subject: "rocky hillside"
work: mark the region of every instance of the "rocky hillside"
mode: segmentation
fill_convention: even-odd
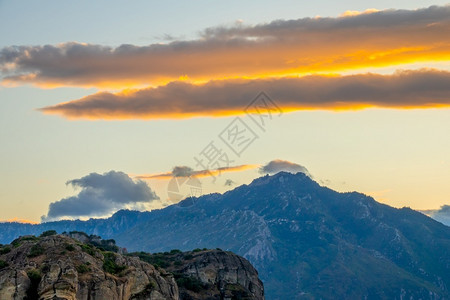
[[[37,225],[21,224],[0,224],[0,238],[10,242],[14,236],[39,233],[52,228],[60,232],[78,230],[116,240],[130,251],[164,252],[173,249],[190,250],[196,248],[221,248],[247,258],[257,270],[264,283],[266,297],[271,300],[298,299],[431,299],[450,299],[450,228],[418,212],[408,208],[397,209],[377,202],[372,198],[358,192],[340,193],[319,185],[303,173],[293,174],[282,172],[275,175],[258,178],[248,185],[243,185],[223,194],[212,194],[193,199],[188,199],[164,209],[147,212],[119,211],[110,218],[97,220],[52,222]]]
[[[139,257],[143,260],[157,266],[161,266],[166,270],[174,274],[180,293],[180,298],[188,300],[193,299],[264,299],[264,288],[256,270],[246,259],[220,249],[212,250],[202,249],[196,249],[189,252],[182,252],[179,250],[172,250],[169,252],[150,254],[143,252],[129,254]]]
[[[450,228],[420,213],[408,208],[398,209],[378,203],[372,198],[360,193],[339,193],[321,186],[303,173],[293,174],[281,172],[273,176],[266,176],[256,179],[249,185],[244,185],[222,195],[216,194],[208,195],[151,213],[151,219],[114,237],[131,250],[139,245],[147,251],[166,251],[166,247],[184,249],[206,247],[218,247],[232,251],[247,258],[258,270],[263,281],[268,299],[408,299],[450,299]],[[157,242],[162,236],[165,240],[164,244]],[[137,243],[135,237],[142,237]],[[151,231],[151,235],[144,234]]]
[[[218,250],[198,250],[186,253],[176,250],[167,253],[153,254],[142,252],[130,254],[119,254],[125,250],[116,246],[112,240],[105,241],[96,236],[89,236],[79,232],[61,235],[57,235],[52,232],[46,232],[40,237],[26,236],[16,239],[9,245],[3,245],[0,249],[0,299],[93,299],[177,299],[264,299],[263,287],[255,269],[246,260],[231,253]],[[160,266],[167,267],[168,272]]]

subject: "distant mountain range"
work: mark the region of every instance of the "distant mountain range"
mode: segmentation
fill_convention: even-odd
[[[224,194],[212,194],[185,200],[176,205],[150,212],[120,211],[107,219],[92,219],[88,221],[61,221],[36,225],[12,223],[0,224],[0,241],[5,244],[20,235],[41,233],[46,230],[53,229],[59,232],[76,230],[115,239],[120,246],[127,247],[129,251],[142,251],[158,252],[172,249],[219,248],[232,251],[246,258],[256,267],[265,285],[266,299],[450,299],[450,228],[418,212],[408,208],[397,209],[377,202],[372,198],[359,193],[339,193],[320,185],[302,173],[293,174],[281,172],[272,176],[264,176]]]

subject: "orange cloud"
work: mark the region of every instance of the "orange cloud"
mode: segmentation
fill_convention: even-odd
[[[269,79],[212,81],[205,84],[197,85],[184,82],[173,82],[168,85],[116,94],[104,92],[41,109],[45,114],[57,114],[69,119],[153,119],[186,118],[197,116],[223,116],[235,114],[242,114],[244,109],[260,91],[265,91],[284,111],[309,110],[351,110],[372,107],[395,108],[423,108],[450,107],[450,72],[426,69],[415,71],[400,71],[391,75],[363,74],[340,76],[323,76],[317,75],[301,77],[292,77]]]
[[[336,18],[306,18],[295,20],[281,20],[254,26],[237,25],[229,28],[219,27],[206,29],[198,40],[176,41],[166,44],[154,44],[147,46],[124,45],[114,48],[99,45],[72,43],[56,45],[7,47],[0,50],[0,67],[4,84],[20,84],[29,83],[46,86],[86,86],[105,87],[156,86],[182,78],[197,83],[218,79],[272,77],[315,73],[340,72],[379,67],[396,66],[404,64],[450,61],[450,6],[432,7],[416,10],[389,10],[376,12],[371,10],[361,13],[352,12]]]
[[[39,224],[38,222],[30,221],[31,220],[21,219],[16,217],[0,221],[0,223],[14,223],[31,224]]]
[[[351,10],[346,11],[340,15],[340,17],[344,17],[355,16],[363,14],[369,14],[377,12],[381,11],[380,10],[373,8],[369,9],[367,9],[364,11],[363,12]]]
[[[233,172],[238,172],[247,170],[251,169],[255,169],[259,167],[259,165],[245,164],[247,165],[242,165],[226,167],[222,167],[217,169],[207,170],[201,170],[195,171],[187,167],[179,167],[182,168],[188,169],[188,172],[184,172],[179,174],[173,172],[169,172],[153,174],[149,174],[139,175],[135,176],[135,178],[142,179],[170,179],[174,177],[184,177],[193,176],[201,178],[205,177],[222,175],[220,174],[224,173]]]

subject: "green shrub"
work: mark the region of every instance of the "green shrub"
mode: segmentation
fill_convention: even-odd
[[[181,266],[182,264],[183,263],[179,260],[176,260],[174,263],[175,266]]]
[[[11,242],[11,245],[15,248],[19,247],[21,245],[20,240],[20,238],[19,238],[17,239],[16,239]]]
[[[104,271],[109,273],[112,274],[117,274],[125,270],[126,268],[126,266],[119,266],[115,261],[115,254],[110,252],[106,252],[105,254],[104,252],[104,260],[103,267]]]
[[[41,274],[38,269],[34,269],[29,271],[28,270],[27,275],[31,281],[40,281],[41,279]]]
[[[96,247],[102,251],[118,252],[119,251],[119,247],[114,243],[116,243],[114,239],[110,239],[106,240],[101,240],[100,242],[92,241],[92,240],[88,243]],[[91,239],[96,238],[100,239],[100,237],[99,236],[91,235],[90,237]]]
[[[97,244],[93,243],[94,245],[102,251],[108,251],[117,253],[119,251],[119,247],[115,245],[101,244]]]
[[[39,239],[39,238],[33,235],[29,236],[21,237],[19,239],[22,241],[38,241]]]
[[[197,293],[206,288],[206,287],[199,279],[181,274],[174,274],[175,276],[176,282],[178,286]]]
[[[4,260],[0,260],[0,270],[9,266],[9,264],[5,261]]]
[[[45,250],[44,249],[41,245],[37,244],[36,244],[32,246],[28,255],[30,258],[39,256],[43,254]]]
[[[30,280],[30,285],[26,293],[25,300],[30,300],[39,299],[38,291],[38,287],[41,280],[41,274],[38,270],[34,269],[27,272],[27,275]]]
[[[48,273],[51,269],[50,265],[46,264],[44,264],[41,268],[41,272],[44,273]]]
[[[8,246],[7,246],[0,248],[0,255],[6,254],[10,252],[11,250],[12,249]]]
[[[93,256],[95,256],[96,252],[94,247],[92,245],[84,244],[80,244],[80,246],[83,252],[85,252],[90,255]]]
[[[66,250],[70,251],[74,251],[75,249],[75,247],[71,244],[67,244],[65,247]]]
[[[11,245],[15,248],[19,247],[22,243],[24,241],[37,241],[40,239],[34,236],[28,236],[22,237],[22,236],[16,239],[11,242]]]
[[[170,252],[170,254],[177,254],[182,253],[182,251],[178,249],[172,249]]]
[[[76,268],[77,272],[81,274],[86,273],[92,270],[90,268],[87,264],[82,264],[78,266],[76,266]]]
[[[191,254],[186,254],[185,256],[184,254],[184,259],[187,260],[189,260],[193,258],[193,255]]]
[[[58,233],[54,230],[46,230],[48,231],[44,231],[39,237],[45,237],[55,235]]]
[[[130,253],[129,256],[136,256],[140,258],[141,260],[153,265],[156,268],[165,268],[170,266],[171,265],[170,260],[170,258],[166,257],[163,253],[159,253],[151,254],[144,252],[138,252],[134,253]]]
[[[193,253],[197,252],[201,252],[202,250],[198,248],[195,249],[191,252],[195,252]]]

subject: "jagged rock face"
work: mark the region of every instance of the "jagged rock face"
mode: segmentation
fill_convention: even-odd
[[[169,252],[152,254],[140,252],[123,255],[117,252],[106,251],[101,245],[116,251],[120,251],[113,240],[103,240],[98,236],[87,236],[84,232],[59,235],[53,233],[45,234],[40,237],[26,236],[14,240],[11,245],[0,246],[0,300],[15,299],[53,299],[93,299],[132,299],[136,300],[147,299],[153,300],[233,299],[264,300],[264,288],[256,270],[247,260],[232,253],[219,250],[196,250],[184,253],[179,250]],[[166,271],[156,264],[164,265],[170,272]]]
[[[13,299],[109,299],[113,300],[132,299],[179,299],[177,285],[172,275],[162,270],[158,271],[153,266],[134,257],[129,257],[110,252],[103,252],[96,248],[88,246],[68,237],[57,235],[42,238],[26,237],[16,240],[10,248],[10,252],[0,256],[4,266],[0,271],[0,300]]]
[[[27,290],[30,285],[30,281],[26,273],[22,270],[12,270],[12,269],[5,272],[2,272],[0,278],[0,299],[25,299]]]
[[[195,278],[207,288],[194,291],[186,289],[181,283],[179,285],[181,300],[188,299],[249,299],[260,300],[264,299],[264,288],[256,270],[247,260],[230,252],[219,250],[208,250],[204,251],[181,253],[169,257],[169,259],[180,262],[171,265],[165,269],[173,273],[178,278],[176,282],[181,282],[180,278],[186,277]]]

